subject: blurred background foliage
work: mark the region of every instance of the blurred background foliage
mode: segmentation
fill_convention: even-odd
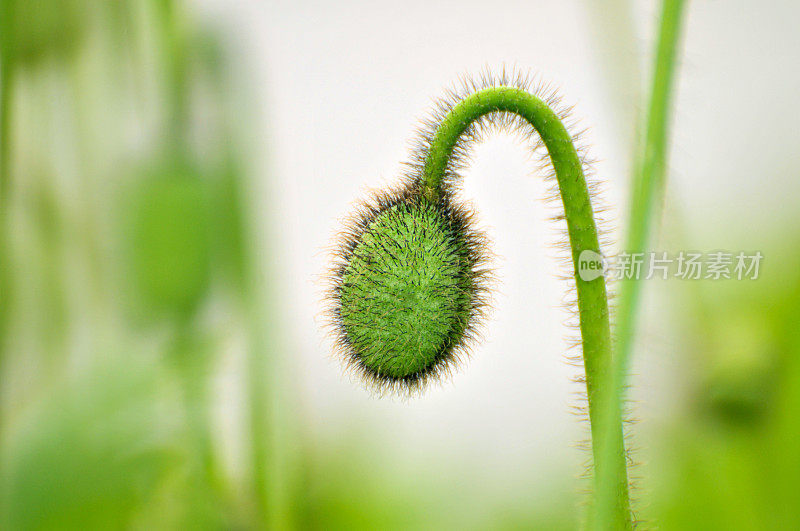
[[[508,486],[511,497],[481,496],[481,479],[465,466],[459,478],[394,465],[364,432],[332,446],[303,429],[301,401],[284,361],[290,353],[281,334],[270,242],[255,200],[260,185],[247,149],[248,119],[228,68],[231,50],[220,35],[196,23],[188,6],[176,0],[1,0],[2,101],[0,219],[0,529],[575,529],[579,519],[577,489],[553,505],[531,504],[527,485]],[[662,529],[800,529],[800,278],[795,233],[777,234],[764,278],[757,283],[684,283],[661,295],[672,298],[676,360],[673,378],[680,406],[647,434],[638,513]],[[626,25],[625,2],[610,2],[602,21]],[[637,68],[613,61],[607,68],[636,78]],[[233,379],[234,397],[220,390],[220,373]],[[606,17],[612,8],[625,16]]]

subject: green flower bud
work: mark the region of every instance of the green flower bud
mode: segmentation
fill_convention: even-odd
[[[353,220],[340,246],[332,294],[334,323],[339,345],[350,365],[379,387],[385,386],[409,390],[448,370],[463,352],[474,332],[477,319],[486,305],[486,271],[482,236],[471,227],[469,213],[447,197],[435,203],[428,202],[413,186],[399,193],[383,195],[373,205],[363,208]]]

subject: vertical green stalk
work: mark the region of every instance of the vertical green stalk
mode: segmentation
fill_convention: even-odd
[[[11,203],[9,196],[11,188],[11,151],[12,147],[11,130],[12,121],[11,117],[13,101],[12,97],[14,64],[13,60],[10,27],[12,5],[10,0],[0,0],[0,382],[4,382],[6,351],[6,336],[8,332],[13,292],[12,274],[11,253],[9,238],[9,210]],[[0,442],[5,440],[5,390],[0,388]],[[5,515],[7,509],[0,505],[0,515]],[[1,499],[0,504],[5,505]]]
[[[247,349],[246,388],[250,433],[249,449],[251,466],[250,475],[255,501],[258,523],[262,528],[266,528],[272,506],[270,502],[270,491],[267,479],[268,475],[267,465],[270,455],[268,443],[269,407],[270,400],[267,395],[264,377],[270,374],[265,357],[267,353],[266,345],[267,341],[261,330],[263,323],[260,319],[262,315],[259,306],[252,296],[248,299],[246,311],[249,317],[247,325],[249,333]]]
[[[191,315],[181,317],[174,323],[177,347],[180,359],[178,376],[184,397],[189,432],[200,462],[200,478],[207,486],[209,492],[203,492],[202,484],[198,489],[198,495],[216,497],[217,504],[208,515],[213,519],[219,516],[218,511],[226,509],[229,501],[212,443],[213,428],[210,415],[209,375],[207,370],[214,365],[213,354],[190,338],[197,335],[194,309]],[[179,0],[155,0],[157,22],[166,92],[166,109],[164,136],[164,148],[170,160],[185,161],[190,156],[187,138],[189,131],[190,110],[188,105],[190,84],[189,44],[185,18]],[[209,507],[192,507],[202,519]],[[202,187],[202,179],[193,173],[194,186]]]
[[[0,0],[0,140],[0,208],[5,216],[5,210],[8,204],[8,196],[10,185],[10,162],[9,158],[11,145],[9,136],[11,120],[11,98],[13,70],[13,63],[11,55],[10,29],[9,25],[11,16],[11,0]]]
[[[11,11],[13,7],[10,0],[0,0],[0,379],[4,369],[5,350],[12,293],[9,232],[8,226],[9,218],[11,179],[11,156],[12,142],[11,135],[12,107],[13,103],[12,98],[14,70],[10,29]],[[3,407],[0,401],[0,435],[3,427]]]
[[[567,224],[577,289],[582,349],[586,378],[592,438],[596,442],[601,434],[613,433],[613,452],[600,453],[597,444],[593,445],[596,492],[595,510],[610,516],[608,529],[628,529],[632,527],[621,416],[614,394],[610,323],[605,279],[601,276],[587,282],[579,276],[579,255],[584,251],[600,252],[596,226],[582,163],[570,136],[557,114],[538,98],[518,88],[501,86],[482,90],[465,98],[448,113],[436,130],[424,163],[422,179],[422,192],[428,201],[435,203],[444,195],[443,184],[460,137],[478,120],[485,115],[497,112],[513,113],[523,118],[538,132],[547,149],[557,179]],[[613,482],[608,491],[614,496],[600,496],[598,478],[612,478]],[[591,515],[592,522],[598,521]]]
[[[275,330],[263,323],[269,322],[269,310],[264,303],[263,286],[251,276],[247,285],[252,288],[260,288],[258,294],[251,294],[246,302],[248,335],[246,379],[246,388],[251,441],[250,446],[251,478],[256,504],[258,521],[257,529],[291,529],[291,516],[287,508],[290,494],[287,484],[289,479],[286,467],[286,432],[282,428],[285,424],[285,413],[279,410],[287,404],[281,400],[283,393],[282,383],[277,377],[277,354],[279,350],[274,337],[269,337]]]
[[[638,147],[635,159],[628,230],[625,251],[631,253],[645,252],[651,235],[654,217],[658,216],[665,186],[669,128],[669,114],[675,70],[676,56],[685,4],[684,0],[663,0],[657,49],[643,143]],[[622,403],[640,300],[640,284],[634,279],[622,281],[616,325],[613,379],[618,403]],[[613,515],[603,509],[609,505],[601,502],[597,529],[610,529],[609,525],[613,520]],[[609,456],[617,450],[610,434],[604,434],[602,452]],[[601,495],[608,495],[614,476],[605,476],[599,478]]]
[[[188,71],[186,41],[186,36],[179,8],[174,0],[157,0],[158,13],[158,21],[161,26],[161,44],[163,48],[162,53],[165,60],[164,65],[168,88],[167,99],[167,124],[166,139],[173,147],[181,149],[185,148],[185,137],[188,125],[188,102],[187,95],[188,83],[187,79]]]
[[[285,350],[276,321],[277,315],[271,302],[277,295],[274,285],[268,279],[275,278],[271,267],[255,249],[271,236],[264,233],[259,223],[258,207],[236,186],[237,200],[243,213],[240,228],[245,244],[241,246],[241,304],[246,316],[247,351],[245,380],[248,421],[250,430],[249,453],[251,470],[249,475],[256,512],[254,526],[258,529],[280,530],[293,528],[291,511],[292,481],[289,411],[293,405],[286,395],[286,380],[282,354]]]
[[[258,139],[258,147],[249,145],[255,136],[241,135],[237,129],[248,126],[252,109],[247,106],[247,98],[225,101],[229,111],[219,130],[226,146],[226,166],[221,191],[226,219],[220,223],[230,261],[229,266],[242,315],[246,344],[244,378],[247,422],[248,492],[252,501],[251,527],[255,529],[292,529],[291,499],[293,486],[289,442],[291,427],[288,412],[293,406],[285,390],[285,368],[281,366],[284,349],[273,302],[278,295],[271,280],[276,276],[269,259],[272,246],[263,244],[272,239],[260,222],[261,204],[254,198],[246,170],[237,162],[246,158],[245,151],[263,150],[263,139]],[[221,81],[214,88],[222,99],[238,92]]]
[[[675,59],[680,33],[680,25],[685,0],[664,0],[656,61],[647,116],[644,142],[637,151],[631,199],[626,252],[645,252],[650,235],[654,217],[658,216],[660,203],[665,188],[667,144],[669,128],[669,115],[675,66]],[[639,284],[634,281],[626,281],[621,285],[619,313],[617,325],[619,358],[615,362],[622,375],[627,366],[640,293]]]
[[[177,324],[177,331],[171,347],[172,358],[177,368],[176,376],[180,383],[188,435],[192,442],[196,456],[197,476],[201,481],[200,485],[194,485],[199,496],[207,503],[214,501],[221,505],[228,500],[223,500],[224,490],[221,477],[217,468],[213,445],[209,406],[208,379],[206,358],[209,354],[207,346],[197,339],[199,334],[190,319]],[[199,514],[210,510],[213,515],[215,507],[200,507],[193,510]]]
[[[7,210],[10,202],[8,197],[11,184],[11,165],[10,161],[11,145],[11,122],[14,63],[12,53],[13,46],[10,26],[12,14],[12,0],[0,0],[0,217],[0,221],[6,222]],[[5,249],[0,245],[0,252]],[[2,225],[3,231],[6,225]],[[3,232],[0,237],[6,234]],[[4,240],[0,240],[1,245]]]

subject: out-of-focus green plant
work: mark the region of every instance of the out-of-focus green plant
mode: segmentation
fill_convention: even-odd
[[[580,516],[574,507],[578,496],[565,496],[548,505],[530,501],[536,494],[536,487],[504,484],[497,493],[493,488],[474,480],[467,471],[456,483],[447,474],[423,473],[392,462],[374,441],[374,434],[351,433],[342,440],[321,442],[310,438],[304,441],[300,479],[293,494],[294,510],[297,514],[296,529],[368,530],[447,529],[491,529],[496,530],[545,529],[555,531],[575,530],[579,525]]]
[[[63,384],[23,413],[10,433],[6,434],[1,477],[3,507],[2,528],[19,530],[38,529],[102,529],[130,527],[157,497],[161,483],[179,461],[178,437],[170,418],[173,413],[160,407],[154,369],[125,360],[124,364],[106,364],[85,372],[78,380]]]
[[[128,204],[124,206],[128,263],[133,294],[142,311],[155,315],[185,318],[192,316],[208,292],[211,279],[212,239],[212,197],[207,182],[191,164],[179,158],[170,158],[166,163],[156,165],[156,169],[146,172],[145,178],[137,180],[123,197]]]
[[[10,363],[1,363],[4,419],[0,440],[9,480],[0,502],[0,513],[22,528],[105,528],[134,527],[197,528],[266,527],[267,512],[282,512],[271,499],[278,489],[271,451],[273,398],[268,396],[272,337],[261,312],[270,302],[251,289],[264,270],[250,261],[264,241],[247,230],[256,223],[245,210],[247,164],[232,146],[242,121],[229,116],[224,67],[202,63],[223,59],[205,55],[211,32],[201,44],[185,3],[173,1],[94,3],[77,0],[20,2],[0,0],[0,75],[2,79],[0,187],[0,318],[4,331],[12,316],[16,325]],[[118,457],[120,462],[139,448],[138,424],[104,420],[124,408],[125,384],[117,378],[89,368],[97,358],[115,357],[122,350],[150,361],[163,403],[150,404],[152,393],[141,399],[143,411],[167,406],[169,448],[162,471],[146,481],[130,471],[127,463],[104,463]],[[225,342],[238,335],[248,336],[248,369],[240,376],[247,384],[253,437],[242,442],[253,462],[239,478],[223,465],[213,411],[217,402],[212,387]],[[204,108],[215,109],[210,141],[196,145],[193,98],[198,92]],[[63,387],[53,399],[71,405],[74,396],[90,395],[102,406],[59,409],[43,397]],[[148,139],[132,153],[126,134],[131,127],[148,132]],[[50,452],[51,439],[73,444],[79,455]],[[100,263],[108,278],[86,281],[87,263]],[[16,236],[13,262],[6,238],[13,225],[23,236]],[[38,427],[31,434],[18,424],[30,418],[25,409]],[[134,462],[145,474],[150,453]],[[31,494],[41,485],[48,499],[36,500]],[[107,346],[114,354],[93,351],[87,344]],[[16,174],[27,177],[11,183],[11,156]],[[131,117],[126,110],[139,105],[142,114]],[[11,265],[26,279],[10,278]],[[81,281],[104,289],[82,290]],[[248,482],[255,477],[262,483],[252,491]],[[47,98],[62,97],[56,109]],[[31,382],[25,389],[11,378]],[[7,286],[21,295],[11,300]],[[107,399],[116,389],[121,400]],[[0,349],[9,344],[0,333]],[[224,316],[208,322],[211,312]],[[152,437],[164,435],[153,425]],[[91,436],[80,431],[92,426]]]
[[[800,335],[797,325],[800,320],[800,277],[795,268],[798,258],[796,249],[774,249],[758,280],[744,282],[730,281],[686,287],[679,291],[680,368],[677,377],[684,380],[686,389],[684,406],[670,423],[657,433],[654,451],[652,512],[663,529],[794,529],[800,525],[800,506],[797,501],[800,467],[797,448],[800,407]],[[790,233],[783,241],[796,241],[796,236]]]
[[[86,34],[91,12],[89,3],[85,0],[3,0],[5,7],[2,14],[6,20],[5,29],[8,33],[7,37],[12,44],[10,51],[14,57],[14,61],[20,66],[34,66],[46,59],[60,61],[70,57],[81,43]]]

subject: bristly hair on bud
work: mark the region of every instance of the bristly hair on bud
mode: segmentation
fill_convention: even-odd
[[[427,383],[447,378],[466,356],[478,333],[481,320],[489,306],[491,274],[486,236],[474,227],[474,212],[448,194],[435,204],[424,198],[418,185],[409,179],[401,188],[376,192],[360,202],[340,233],[333,253],[334,259],[328,277],[328,326],[333,333],[336,349],[346,367],[356,373],[369,388],[381,394],[388,392],[403,396],[410,396],[422,390]]]

